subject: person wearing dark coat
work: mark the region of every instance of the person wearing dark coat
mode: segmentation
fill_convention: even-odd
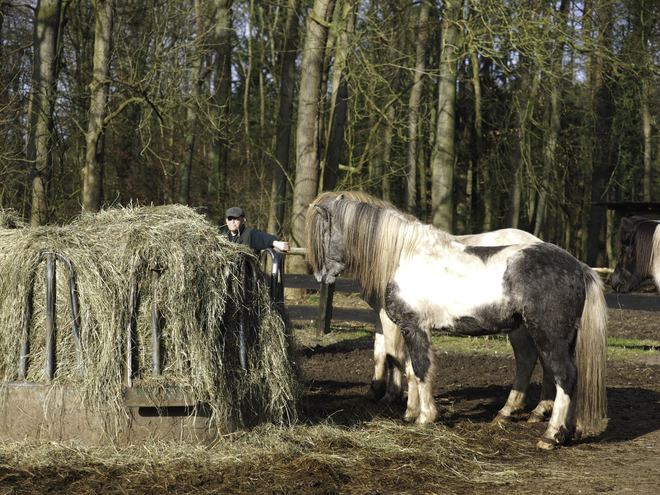
[[[290,247],[288,242],[278,240],[277,236],[262,231],[245,225],[245,214],[241,207],[230,207],[226,213],[226,224],[228,228],[227,236],[230,242],[235,242],[242,245],[246,245],[258,254],[261,250],[269,248],[275,248],[284,252],[289,251]]]

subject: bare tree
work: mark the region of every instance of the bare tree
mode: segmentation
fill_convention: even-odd
[[[600,203],[606,200],[606,193],[610,172],[610,134],[613,116],[613,104],[609,84],[611,65],[600,55],[610,52],[612,21],[612,5],[605,3],[597,4],[597,9],[595,13],[595,26],[599,33],[599,53],[594,61],[593,90],[593,102],[595,119],[594,152],[594,165],[591,183],[591,206],[589,214],[587,256],[586,263],[592,266],[604,266],[606,225],[606,207]]]
[[[293,195],[292,228],[292,242],[294,246],[304,246],[305,218],[308,207],[316,195],[318,185],[320,165],[319,160],[319,137],[318,132],[320,115],[319,110],[321,99],[320,91],[329,26],[328,20],[331,16],[332,0],[315,0],[314,6],[307,19],[307,35],[305,41],[301,71],[297,137],[297,166],[295,184]]]
[[[204,21],[201,4],[200,0],[194,0],[193,9],[196,35],[195,38],[197,45],[192,47],[192,60],[189,103],[186,109],[186,133],[184,149],[184,160],[180,175],[179,194],[179,203],[184,204],[189,204],[190,198],[190,181],[197,130],[199,106],[199,101],[202,91],[205,70],[203,62],[205,54],[201,46],[207,27]]]
[[[297,52],[299,17],[297,13],[299,0],[288,0],[284,49],[282,56],[282,64],[281,68],[275,155],[272,191],[272,205],[269,220],[269,231],[278,235],[282,234],[284,219],[284,209],[289,171],[289,157],[295,85],[295,64]]]
[[[214,0],[216,9],[215,42],[215,70],[213,87],[215,92],[213,96],[214,104],[213,118],[214,118],[212,143],[211,144],[210,169],[208,181],[208,199],[211,204],[217,204],[220,198],[225,195],[229,138],[229,129],[231,94],[231,56],[232,52],[231,39],[233,0]]]
[[[432,224],[437,227],[451,232],[453,228],[453,176],[455,153],[454,135],[455,131],[455,113],[457,61],[461,39],[461,32],[458,23],[460,17],[462,2],[458,0],[447,0],[445,4],[442,15],[441,54],[438,79],[438,93],[437,124],[435,134],[435,143],[432,153],[431,161],[432,171],[432,209],[431,214]]]
[[[30,225],[35,226],[47,224],[49,217],[48,194],[52,171],[53,117],[58,69],[58,50],[60,33],[62,0],[40,0],[37,5],[36,16],[36,25],[34,33],[34,49],[32,87],[30,98],[28,121],[27,157],[31,167],[31,208]]]
[[[340,165],[340,159],[344,143],[344,129],[347,117],[348,82],[347,84],[348,60],[351,48],[354,26],[355,9],[356,5],[355,0],[343,0],[341,12],[336,13],[339,18],[334,27],[337,31],[337,40],[333,67],[331,88],[330,109],[328,121],[328,135],[325,141],[325,151],[322,165],[323,175],[321,179],[322,183],[320,190],[333,190],[337,184]]]
[[[408,142],[405,199],[406,210],[412,214],[416,213],[417,178],[418,160],[417,146],[418,142],[419,112],[424,86],[424,78],[426,71],[426,60],[429,31],[429,13],[430,7],[428,1],[422,1],[419,10],[417,26],[417,36],[414,78],[408,108]]]
[[[104,144],[103,132],[105,127],[106,109],[108,98],[112,32],[114,18],[115,0],[95,0],[96,20],[94,53],[93,76],[91,87],[91,97],[87,137],[86,161],[84,171],[83,202],[82,206],[85,211],[94,212],[99,210],[102,204],[103,192]]]

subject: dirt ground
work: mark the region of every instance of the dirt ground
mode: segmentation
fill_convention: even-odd
[[[462,483],[459,479],[446,486],[446,493],[525,494],[530,493],[609,493],[658,494],[660,486],[660,353],[654,352],[634,361],[608,360],[608,393],[609,417],[603,430],[552,452],[540,452],[533,446],[547,425],[526,423],[526,417],[507,425],[493,425],[491,421],[506,400],[515,372],[513,357],[482,354],[463,354],[436,349],[437,364],[435,396],[441,412],[441,422],[451,427],[473,447],[498,448],[495,457],[520,475],[518,483],[475,487],[474,483]],[[357,399],[368,390],[373,369],[372,347],[362,341],[343,341],[335,343],[314,343],[312,339],[307,345],[303,366],[308,388],[308,408],[317,407],[316,400],[340,405],[342,400]],[[654,312],[614,310],[609,311],[609,336],[625,338],[660,340],[660,315]],[[531,409],[538,399],[540,387],[540,374],[537,368],[528,400]],[[405,408],[403,404],[392,409],[370,404],[375,414],[402,414]]]
[[[342,320],[341,308],[361,306],[360,298],[337,296],[332,334],[317,337],[308,322],[294,322],[294,332],[299,344],[303,394],[299,425],[284,433],[288,440],[283,451],[266,448],[246,461],[239,461],[244,451],[235,451],[235,460],[221,464],[211,459],[215,449],[168,453],[174,460],[161,463],[159,457],[175,447],[153,447],[157,452],[134,450],[130,462],[107,448],[100,454],[56,444],[35,462],[20,461],[20,447],[0,447],[0,494],[129,493],[133,494],[198,493],[292,495],[379,495],[412,494],[462,495],[475,494],[623,494],[656,495],[660,489],[660,351],[640,352],[635,360],[608,359],[609,417],[602,430],[551,452],[537,450],[536,443],[547,425],[527,422],[525,417],[503,425],[490,422],[505,401],[516,369],[511,354],[457,353],[438,347],[435,397],[441,415],[437,424],[424,426],[405,425],[400,419],[406,404],[389,406],[365,400],[373,372],[373,325]],[[609,334],[616,337],[660,341],[658,312],[609,310]],[[537,371],[528,400],[530,410],[538,399],[540,375]],[[268,431],[253,432],[259,444],[269,445]],[[308,436],[321,428],[322,435]]]

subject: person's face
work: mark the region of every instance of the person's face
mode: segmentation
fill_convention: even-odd
[[[240,228],[245,222],[245,217],[228,217],[226,218],[226,222],[228,229],[233,233],[231,234],[236,234],[237,232]]]

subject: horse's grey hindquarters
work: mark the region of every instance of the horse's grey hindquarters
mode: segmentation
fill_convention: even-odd
[[[549,425],[539,446],[547,448],[568,442],[575,434],[578,416],[582,428],[602,419],[606,402],[604,389],[606,309],[600,280],[567,252],[551,244],[539,243],[500,247],[481,247],[465,246],[447,233],[416,221],[393,210],[341,199],[328,198],[317,204],[308,225],[308,260],[317,279],[324,283],[333,283],[339,274],[345,271],[357,278],[366,297],[381,300],[389,318],[400,327],[418,384],[419,400],[415,404],[409,399],[407,417],[421,423],[434,421],[437,413],[431,387],[433,357],[430,338],[432,328],[473,335],[493,334],[525,325],[532,336],[544,368],[552,371],[556,387],[556,399]]]

